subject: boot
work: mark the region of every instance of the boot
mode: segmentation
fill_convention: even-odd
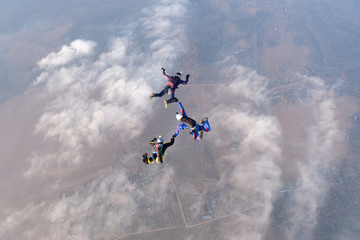
[[[150,101],[154,96],[154,93],[151,93],[148,98],[149,98]]]
[[[144,164],[148,164],[148,156],[146,152],[144,155],[143,153],[143,159],[142,160]]]
[[[203,131],[200,131],[199,134],[199,140],[202,140],[203,135]]]
[[[208,120],[208,117],[206,117],[204,118],[200,121],[201,124]]]

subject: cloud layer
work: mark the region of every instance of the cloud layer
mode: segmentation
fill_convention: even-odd
[[[36,125],[35,133],[42,136],[45,141],[54,142],[60,150],[58,154],[34,152],[30,160],[32,165],[27,175],[36,174],[37,171],[44,171],[49,161],[56,162],[57,166],[78,164],[87,159],[88,148],[92,149],[98,147],[109,139],[109,135],[117,135],[117,141],[126,142],[139,136],[146,126],[146,119],[150,117],[152,112],[152,106],[146,101],[148,94],[153,91],[151,85],[158,87],[164,83],[158,73],[161,66],[171,66],[172,62],[181,55],[184,50],[184,40],[180,37],[183,27],[176,22],[184,15],[186,1],[170,2],[165,1],[161,8],[156,6],[143,9],[143,16],[138,23],[129,25],[128,30],[130,34],[113,39],[107,51],[99,55],[97,59],[94,55],[96,42],[78,39],[63,47],[60,51],[51,53],[39,61],[38,66],[41,73],[35,82],[36,86],[44,86],[43,97],[49,100],[46,108]],[[135,38],[131,32],[139,28],[143,29],[139,32],[145,36],[146,44]],[[174,24],[178,26],[173,29]]]
[[[97,44],[90,40],[78,39],[64,46],[57,52],[52,52],[38,62],[39,76],[33,84],[40,94],[36,97],[44,99],[45,106],[37,111],[42,112],[34,127],[34,135],[43,139],[36,146],[27,160],[30,166],[23,175],[25,181],[34,181],[39,178],[45,179],[46,191],[56,193],[61,188],[63,177],[70,177],[72,169],[80,169],[104,160],[98,157],[97,151],[104,152],[103,158],[120,158],[120,165],[138,165],[140,154],[129,154],[147,126],[147,120],[153,117],[153,109],[147,98],[152,91],[164,84],[160,69],[163,65],[170,69],[175,60],[181,56],[185,49],[185,41],[180,37],[184,27],[179,23],[185,14],[187,1],[164,1],[159,4],[144,8],[142,12],[142,17],[128,25],[119,35],[111,40],[107,50],[97,55]],[[117,167],[102,174],[98,172],[99,177],[87,183],[64,192],[59,200],[45,201],[41,203],[29,203],[19,210],[8,206],[1,213],[0,234],[8,239],[85,239],[113,238],[116,233],[122,234],[131,231],[149,228],[142,220],[138,207],[150,197],[156,202],[161,195],[166,198],[167,191],[171,191],[172,186],[166,175],[154,175],[165,184],[154,185],[151,192],[143,189],[135,183],[132,175],[123,167]],[[169,208],[177,205],[170,202]],[[117,148],[110,148],[118,143]]]
[[[217,185],[218,189],[223,189],[224,199],[233,212],[239,213],[228,222],[219,224],[219,230],[226,239],[259,239],[263,238],[270,220],[270,215],[276,192],[280,186],[280,177],[281,173],[280,164],[282,159],[281,152],[281,130],[278,120],[270,113],[265,94],[267,80],[254,71],[232,63],[231,58],[221,63],[230,66],[222,68],[222,79],[234,79],[226,85],[218,87],[215,95],[219,98],[217,107],[212,110],[210,117],[216,141],[216,149],[223,153],[218,156],[217,161],[218,167],[224,170]],[[242,214],[251,211],[250,216]],[[233,229],[234,225],[243,227]]]
[[[314,124],[308,129],[306,138],[304,141],[303,158],[296,160],[298,171],[298,176],[294,192],[290,199],[292,203],[289,212],[289,224],[286,230],[286,235],[288,239],[313,239],[312,233],[317,224],[317,220],[319,212],[324,203],[329,186],[329,184],[323,173],[334,164],[338,157],[337,146],[343,142],[343,133],[341,132],[336,119],[335,98],[333,91],[326,86],[322,79],[305,77],[308,81],[309,98],[305,103],[311,110],[310,114],[314,117]]]
[[[39,68],[42,69],[52,68],[65,65],[83,57],[86,57],[92,54],[93,54],[93,50],[96,44],[96,43],[91,41],[75,40],[70,45],[64,46],[63,46],[59,52],[55,52],[51,53],[46,57],[40,60],[38,63]]]
[[[112,38],[106,50],[99,49],[96,43],[90,40],[78,39],[49,54],[38,62],[39,77],[34,82],[34,87],[40,91],[39,97],[46,102],[34,126],[34,135],[42,139],[26,160],[30,167],[22,175],[24,181],[34,181],[39,178],[45,180],[46,190],[55,194],[61,189],[65,176],[70,176],[73,169],[81,169],[109,158],[114,160],[105,173],[95,172],[91,180],[80,179],[81,184],[67,187],[60,197],[41,202],[25,203],[22,208],[16,209],[9,207],[10,203],[3,203],[0,212],[0,234],[8,239],[111,239],[155,229],[174,227],[185,229],[188,239],[208,239],[216,237],[220,239],[263,239],[274,221],[272,214],[275,201],[279,199],[279,190],[283,185],[281,162],[285,162],[283,151],[284,142],[282,126],[272,112],[266,97],[267,79],[252,70],[238,65],[234,59],[228,58],[216,64],[221,79],[232,79],[206,93],[212,108],[208,115],[212,129],[211,142],[215,157],[214,166],[220,174],[209,187],[199,189],[191,180],[177,187],[171,177],[178,173],[173,167],[139,170],[136,166],[140,160],[136,145],[140,136],[148,129],[147,120],[153,118],[156,110],[147,100],[147,95],[165,84],[159,73],[162,66],[171,69],[187,50],[184,23],[189,2],[164,0],[160,4],[144,8],[136,22],[127,25],[120,35]],[[286,211],[289,224],[284,228],[285,239],[311,239],[313,229],[317,222],[317,214],[324,201],[328,186],[320,172],[328,167],[336,157],[333,149],[341,138],[335,118],[334,95],[319,78],[307,78],[308,99],[304,103],[314,120],[306,133],[304,142],[298,150],[301,154],[295,159],[291,159],[298,169],[293,191],[288,199]],[[208,191],[214,189],[220,192],[218,203],[221,207],[214,215],[220,220],[207,223],[210,231],[196,230],[202,214]],[[176,188],[181,188],[183,196],[193,195],[194,202],[182,206]],[[159,224],[147,219],[167,219]],[[183,206],[185,215],[179,215]]]
[[[221,79],[232,79],[228,83],[219,85],[208,93],[212,108],[209,120],[212,127],[211,135],[212,147],[216,153],[214,166],[220,173],[220,180],[212,182],[200,192],[195,192],[199,200],[193,204],[187,213],[188,219],[194,219],[203,213],[202,204],[209,199],[207,195],[209,191],[219,191],[221,196],[217,198],[218,204],[222,207],[213,213],[217,219],[225,218],[210,224],[212,229],[206,234],[189,234],[189,238],[205,239],[213,237],[225,239],[263,239],[269,234],[273,234],[282,239],[314,239],[313,232],[317,225],[318,214],[324,203],[329,185],[323,173],[334,164],[338,157],[337,146],[342,143],[343,137],[336,119],[335,96],[332,89],[325,85],[322,79],[302,76],[305,81],[306,99],[291,107],[295,109],[303,110],[302,114],[311,120],[304,125],[299,125],[295,123],[282,125],[276,116],[272,112],[267,97],[266,91],[267,79],[259,75],[254,71],[237,64],[230,57],[218,64]],[[289,138],[282,132],[304,126],[306,129],[298,129],[304,134]],[[285,166],[289,164],[296,170],[290,181],[282,176],[290,174]],[[182,190],[190,197],[197,185],[189,183],[184,188],[190,190]],[[293,150],[293,155],[285,154],[287,146],[296,146]],[[291,190],[283,193],[280,189],[291,185]],[[280,209],[274,209],[275,205],[281,203]],[[278,211],[286,213],[281,215]],[[284,220],[283,224],[278,219]]]

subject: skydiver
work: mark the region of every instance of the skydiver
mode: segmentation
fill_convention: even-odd
[[[155,160],[157,164],[162,164],[164,159],[164,154],[167,148],[173,145],[175,141],[175,139],[176,138],[172,137],[170,142],[163,143],[163,140],[160,135],[158,139],[155,138],[150,141],[150,144],[153,148],[152,156],[150,157],[149,158],[147,153],[143,154],[143,160],[144,164],[149,164],[154,162]]]
[[[181,80],[181,73],[179,72],[176,73],[175,76],[170,76],[165,73],[165,69],[163,68],[161,68],[163,75],[168,81],[167,81],[166,85],[162,91],[158,93],[151,93],[149,97],[149,101],[150,100],[154,97],[161,97],[165,95],[165,93],[172,96],[167,100],[164,100],[165,105],[165,109],[169,103],[176,102],[178,101],[176,97],[175,96],[175,91],[177,87],[178,89],[178,85],[182,84],[185,85],[188,83],[190,75],[188,73],[186,76],[186,80]]]
[[[203,132],[209,132],[211,129],[207,117],[203,118],[200,122],[200,124],[197,124],[195,120],[187,116],[185,110],[180,101],[178,101],[178,104],[180,108],[181,112],[181,113],[176,112],[176,117],[178,121],[180,121],[174,134],[173,137],[176,138],[176,137],[182,129],[187,129],[193,137],[195,141],[199,141],[201,140],[203,136]]]

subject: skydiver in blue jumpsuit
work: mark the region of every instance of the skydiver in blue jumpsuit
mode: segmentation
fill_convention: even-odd
[[[155,138],[150,141],[150,145],[153,146],[153,152],[151,158],[150,156],[149,158],[147,153],[143,154],[143,163],[145,164],[149,164],[154,162],[154,161],[159,164],[162,164],[164,159],[164,154],[167,148],[173,145],[175,141],[175,139],[176,138],[172,137],[170,142],[163,143],[163,140],[160,135],[158,139]]]
[[[163,90],[159,93],[151,93],[149,97],[149,101],[150,100],[154,97],[161,97],[165,95],[165,93],[171,96],[168,100],[164,100],[165,106],[166,109],[168,104],[173,102],[177,102],[178,100],[175,96],[175,91],[177,87],[178,89],[178,85],[182,84],[185,85],[188,83],[190,75],[186,75],[186,80],[181,80],[181,73],[179,72],[177,72],[175,76],[170,76],[165,73],[165,69],[163,68],[161,68],[162,72],[164,77],[168,80],[166,85]]]
[[[178,121],[180,121],[174,134],[173,137],[176,138],[176,137],[182,129],[186,129],[192,134],[193,138],[196,142],[201,140],[203,136],[203,132],[209,132],[211,129],[207,117],[203,118],[200,122],[200,124],[197,124],[195,120],[187,116],[185,110],[180,101],[178,101],[178,104],[180,108],[181,112],[182,113],[176,113],[176,117]]]

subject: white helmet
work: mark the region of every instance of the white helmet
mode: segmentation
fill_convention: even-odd
[[[177,120],[181,120],[183,117],[183,115],[179,113],[176,113],[176,118]]]
[[[163,144],[163,140],[161,136],[159,136],[158,140],[157,138],[157,143]]]

